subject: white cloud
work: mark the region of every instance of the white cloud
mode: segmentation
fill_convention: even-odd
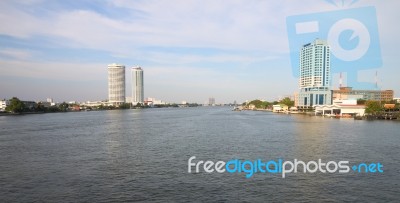
[[[54,12],[49,12],[47,17],[39,17],[22,11],[10,5],[3,3],[4,8],[0,18],[4,24],[0,31],[3,34],[19,37],[29,37],[35,35],[41,35],[63,39],[64,46],[86,47],[107,50],[119,49],[127,52],[141,46],[173,46],[196,47],[211,47],[231,49],[258,50],[267,50],[281,51],[286,49],[286,35],[277,34],[277,31],[285,31],[285,18],[274,10],[275,3],[262,2],[257,4],[240,1],[228,4],[223,2],[208,1],[186,1],[186,3],[169,1],[144,1],[140,2],[132,1],[127,2],[120,1],[115,4],[119,5],[140,11],[143,15],[139,17],[133,14],[130,20],[112,19],[93,11],[83,10],[70,10]]]
[[[273,60],[279,58],[279,55],[268,54],[264,52],[260,53],[238,53],[230,54],[222,53],[214,54],[209,56],[196,54],[185,54],[169,52],[146,51],[146,52],[137,53],[130,55],[120,56],[126,58],[143,58],[161,64],[171,65],[172,64],[178,65],[187,64],[200,64],[205,62],[212,63],[224,63],[228,62],[230,63],[247,64],[256,62]]]
[[[228,1],[168,1],[145,1],[113,0],[108,3],[116,7],[132,10],[126,13],[127,18],[120,19],[107,17],[99,13],[87,10],[71,10],[49,11],[48,16],[42,17],[29,13],[23,12],[11,4],[1,3],[0,19],[2,23],[0,33],[18,37],[30,37],[36,35],[41,35],[56,38],[64,46],[72,46],[78,48],[89,48],[113,51],[126,54],[145,46],[203,47],[235,50],[268,51],[279,53],[288,53],[288,42],[286,34],[286,16],[307,13],[320,12],[326,10],[334,10],[339,8],[326,2],[304,1]],[[368,5],[360,1],[353,5]]]
[[[12,60],[0,60],[0,71],[2,74],[2,76],[10,76],[41,79],[42,78],[57,80],[69,80],[82,81],[99,80],[107,78],[107,70],[105,64],[94,64],[72,63],[43,62],[28,61]]]
[[[33,52],[19,49],[10,49],[6,48],[8,49],[1,49],[0,52],[0,56],[3,56],[8,58],[12,58],[20,60],[26,60],[31,58],[33,54],[31,53]]]

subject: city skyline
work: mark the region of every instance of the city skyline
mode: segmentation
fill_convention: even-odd
[[[290,61],[286,24],[286,17],[294,15],[370,6],[376,7],[383,64],[381,68],[361,71],[357,78],[363,82],[375,82],[375,71],[379,72],[377,81],[381,89],[393,89],[397,98],[400,93],[400,83],[397,78],[400,72],[397,67],[397,48],[400,44],[398,37],[400,29],[394,26],[400,15],[396,10],[400,3],[396,1],[345,1],[345,4],[334,4],[335,1],[267,1],[263,2],[255,1],[216,2],[212,1],[188,1],[184,3],[169,1],[86,1],[72,2],[37,0],[20,2],[10,1],[0,1],[2,27],[0,29],[0,99],[16,96],[24,100],[43,100],[50,97],[57,101],[91,101],[107,99],[107,71],[104,67],[111,62],[128,65],[139,64],[146,69],[146,97],[161,98],[166,101],[178,103],[184,101],[202,103],[212,96],[222,103],[230,103],[235,100],[239,102],[252,99],[275,100],[298,91],[298,79],[293,76]],[[338,88],[339,74],[332,74],[331,87]],[[130,72],[126,71],[126,83],[131,84]],[[126,85],[126,92],[132,92],[131,85]]]

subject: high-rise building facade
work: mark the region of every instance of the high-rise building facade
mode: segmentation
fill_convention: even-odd
[[[144,88],[143,71],[141,67],[134,67],[131,69],[132,73],[132,103],[133,105],[137,105],[138,103],[143,104],[144,102]]]
[[[330,89],[330,48],[325,40],[316,39],[313,43],[309,43],[304,45],[301,49],[300,54],[300,72],[299,85],[300,91],[298,95],[298,107],[303,108],[313,107],[315,105],[323,105],[328,104],[329,106],[332,102],[332,93]]]
[[[215,104],[215,98],[209,98],[209,102],[208,105],[211,106],[215,106],[216,102]]]
[[[115,64],[109,64],[108,67],[108,99],[110,104],[118,106],[124,103],[125,103],[125,67],[126,66],[117,64],[113,63]]]

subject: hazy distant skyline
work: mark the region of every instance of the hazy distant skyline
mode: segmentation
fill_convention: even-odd
[[[298,90],[297,78],[293,77],[290,61],[286,25],[286,16],[369,6],[376,6],[383,64],[381,68],[365,71],[359,74],[359,81],[374,82],[375,72],[378,71],[379,85],[382,89],[393,89],[396,97],[400,97],[400,71],[398,64],[400,41],[400,29],[397,25],[400,14],[397,10],[400,6],[400,2],[395,0],[345,1],[326,0],[240,1],[154,1],[104,0],[62,1],[40,0],[12,1],[0,1],[0,99],[16,96],[25,100],[44,100],[49,97],[57,101],[70,101],[107,100],[107,65],[113,63],[126,65],[126,96],[131,97],[130,67],[141,66],[144,72],[145,98],[152,97],[169,102],[178,102],[182,101],[204,103],[210,97],[215,98],[217,103],[241,102],[245,100],[258,99],[274,100],[287,95],[291,95]],[[338,75],[332,75],[332,87],[338,87]]]

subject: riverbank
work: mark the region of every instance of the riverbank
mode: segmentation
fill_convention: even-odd
[[[30,112],[12,113],[8,112],[0,112],[0,116],[19,116],[28,115],[39,114],[58,113],[62,113],[77,112],[81,112],[100,111],[107,111],[122,110],[141,109],[151,109],[170,108],[184,108],[201,107],[199,106],[174,106],[170,105],[168,106],[161,106],[147,107],[143,107],[125,108],[121,108],[103,109],[96,109],[86,110],[88,109],[76,110],[58,111],[53,111],[55,112],[50,111]]]
[[[277,111],[275,112],[270,109],[245,109],[245,108],[242,110],[255,111],[262,111],[271,112],[279,114],[295,114],[304,115],[315,116],[331,118],[344,119],[365,120],[395,120],[400,121],[400,112],[384,112],[377,114],[372,115],[356,116],[348,114],[338,115],[340,114],[333,114],[335,115],[329,114],[324,114],[326,115],[318,114],[314,113],[316,112],[312,112],[288,111]]]

